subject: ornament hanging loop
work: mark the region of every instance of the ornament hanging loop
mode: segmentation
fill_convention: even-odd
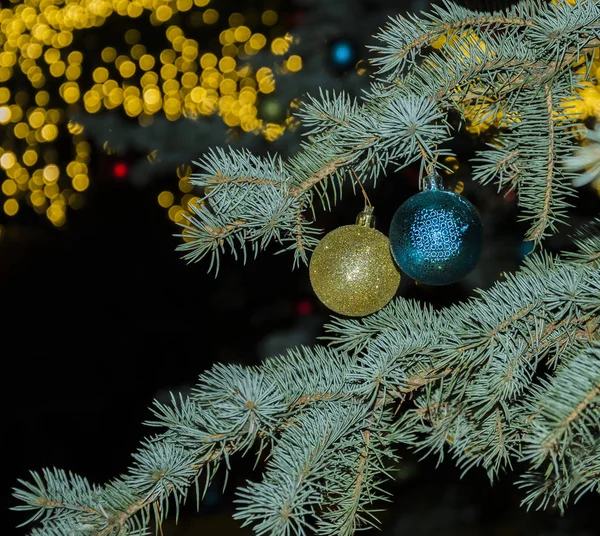
[[[362,191],[365,201],[365,209],[368,207],[373,208],[369,198],[366,192],[362,183],[358,177],[354,169],[350,168],[353,175],[354,175],[355,179]]]
[[[370,228],[374,228],[376,219],[375,218],[373,205],[371,203],[362,183],[358,177],[354,169],[351,167],[351,171],[354,176],[356,181],[361,189],[365,200],[365,206],[363,210],[358,215],[356,219],[356,225]]]
[[[438,189],[442,189],[442,184],[441,177],[437,174],[436,170],[439,154],[436,149],[432,159],[422,144],[418,141],[419,148],[424,162],[426,162],[425,170],[425,174],[421,176],[419,186],[421,190],[430,189],[429,177],[436,175],[439,180],[435,183]]]

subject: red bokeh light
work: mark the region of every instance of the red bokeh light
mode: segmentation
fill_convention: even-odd
[[[129,166],[125,163],[121,162],[119,162],[113,165],[113,173],[115,177],[121,179],[125,178],[128,174],[129,170]]]
[[[304,316],[302,315],[307,315],[311,313],[313,309],[313,307],[311,301],[307,299],[301,299],[297,304],[296,309],[298,314]]]

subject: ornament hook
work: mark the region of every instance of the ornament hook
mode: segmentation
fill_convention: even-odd
[[[356,219],[356,225],[372,228],[376,227],[375,226],[376,218],[374,214],[374,207],[370,206],[368,207],[366,206],[363,211],[359,213]]]
[[[367,206],[371,208],[372,209],[373,208],[369,198],[366,192],[362,183],[358,177],[354,169],[351,167],[350,169],[354,176],[362,191],[365,201],[365,210]]]

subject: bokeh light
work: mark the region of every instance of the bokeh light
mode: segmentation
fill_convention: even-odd
[[[253,23],[242,13],[223,14],[218,0],[48,0],[26,0],[0,11],[0,123],[8,132],[0,150],[2,204],[5,216],[15,216],[23,202],[59,227],[66,223],[66,208],[80,209],[91,180],[89,169],[91,152],[83,127],[70,119],[73,112],[101,113],[112,109],[147,127],[158,113],[172,121],[218,114],[227,126],[275,140],[296,123],[289,116],[277,124],[258,117],[258,105],[262,96],[271,94],[276,90],[272,70],[266,67],[255,69],[248,66],[248,59],[265,49],[281,57],[280,66],[282,73],[295,73],[302,69],[302,58],[296,55],[286,57],[293,36],[273,32],[280,16],[273,10],[264,10]],[[195,200],[185,176],[179,176],[173,202],[167,207],[172,220],[180,220]],[[218,34],[218,47],[210,50],[193,38],[202,26]],[[72,147],[70,162],[65,157],[62,141],[69,140]],[[127,28],[119,33],[111,31],[124,19],[128,19]],[[56,143],[61,141],[61,155],[56,150]]]

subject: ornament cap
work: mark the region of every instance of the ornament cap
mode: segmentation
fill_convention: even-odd
[[[359,213],[356,219],[356,225],[370,228],[374,228],[376,219],[374,213],[374,208],[371,206],[366,206],[364,210]]]
[[[436,170],[433,170],[425,177],[424,182],[424,191],[440,190],[444,190],[442,178]]]

